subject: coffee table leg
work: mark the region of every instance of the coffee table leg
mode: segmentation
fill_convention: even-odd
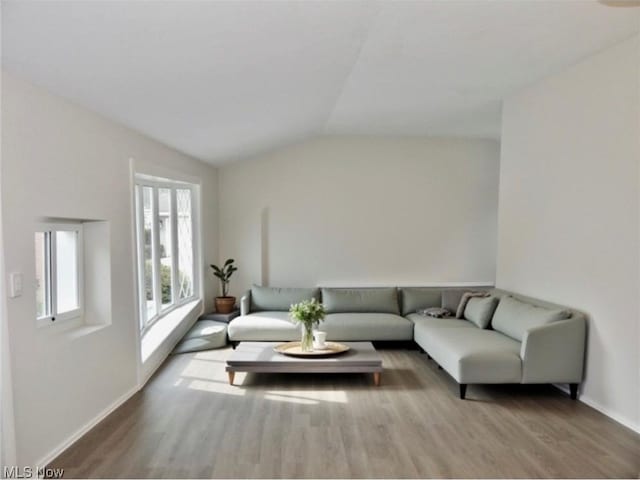
[[[381,378],[381,373],[379,372],[375,372],[373,373],[374,379],[374,385],[379,387]]]
[[[234,371],[228,371],[228,376],[229,384],[232,385],[233,385],[235,373]]]

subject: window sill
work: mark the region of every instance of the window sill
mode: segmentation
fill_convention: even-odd
[[[85,323],[84,317],[81,316],[57,322],[48,322],[44,325],[38,325],[37,330],[43,335],[54,337],[58,336],[74,340],[94,333],[110,326],[110,324]]]
[[[67,331],[66,334],[69,338],[73,339],[82,337],[93,333],[102,330],[110,325],[90,325],[86,324],[71,330]]]
[[[145,363],[151,356],[175,330],[184,320],[193,315],[199,313],[202,308],[202,300],[198,299],[177,308],[155,322],[148,330],[143,333],[141,341],[141,357],[142,363]]]

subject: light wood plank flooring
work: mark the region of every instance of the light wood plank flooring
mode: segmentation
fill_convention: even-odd
[[[380,387],[373,387],[371,375],[236,374],[235,386],[228,386],[224,365],[230,349],[171,356],[147,386],[61,455],[50,466],[66,468],[65,477],[195,477],[254,478],[445,477],[615,477],[638,478],[640,470],[640,436],[585,405],[572,400],[551,386],[469,386],[467,401],[459,401],[457,384],[424,355],[411,350],[381,350],[385,369]]]

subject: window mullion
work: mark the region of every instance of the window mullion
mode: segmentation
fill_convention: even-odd
[[[160,237],[159,232],[160,228],[159,219],[159,195],[157,187],[153,187],[152,191],[153,195],[152,208],[152,222],[153,226],[152,231],[152,255],[154,267],[154,276],[153,283],[155,295],[156,311],[156,315],[160,315],[162,308],[161,268],[160,255]]]
[[[189,190],[191,199],[190,203],[191,207],[191,225],[192,247],[192,265],[193,279],[192,296],[200,295],[200,270],[198,267],[197,258],[199,258],[198,252],[199,246],[198,241],[200,225],[200,208],[196,201],[195,188],[191,187]]]
[[[51,310],[50,314],[53,320],[57,314],[58,307],[57,304],[57,259],[56,236],[55,231],[48,231],[49,241],[48,247],[49,259],[49,281],[51,298],[50,299],[50,306]]]
[[[146,293],[145,265],[144,250],[144,228],[143,195],[143,187],[137,186],[135,190],[136,231],[137,242],[136,246],[138,265],[138,274],[139,316],[141,330],[147,322]]]
[[[171,242],[172,282],[172,294],[173,304],[176,305],[180,302],[180,294],[178,250],[178,236],[177,227],[178,223],[177,218],[177,196],[175,187],[171,187],[170,192],[171,198],[170,202],[171,234]]]
[[[76,231],[76,279],[77,283],[76,294],[76,300],[77,306],[80,312],[84,312],[84,246],[83,229],[79,228]]]
[[[44,288],[45,314],[46,317],[52,317],[53,311],[52,274],[51,241],[52,232],[44,232],[44,259],[45,263],[44,280],[45,284]]]

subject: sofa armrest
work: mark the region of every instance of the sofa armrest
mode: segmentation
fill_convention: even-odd
[[[521,356],[523,363],[522,383],[580,383],[583,377],[583,371],[586,330],[586,320],[580,316],[532,328],[525,332],[521,348]]]
[[[246,315],[250,312],[251,296],[251,292],[249,289],[240,299],[240,315]]]

